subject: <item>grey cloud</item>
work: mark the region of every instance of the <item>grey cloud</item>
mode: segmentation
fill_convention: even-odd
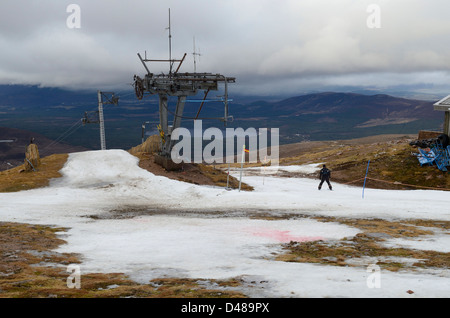
[[[404,84],[404,80],[416,83],[421,78],[428,83],[439,85],[448,80],[450,68],[450,44],[446,40],[450,34],[450,24],[445,14],[450,10],[450,3],[442,0],[419,1],[354,0],[284,0],[280,1],[262,0],[190,0],[130,0],[73,0],[81,9],[81,29],[69,30],[66,25],[68,2],[45,0],[39,1],[3,0],[0,5],[0,83],[21,83],[83,88],[113,85],[128,85],[134,74],[145,73],[135,53],[147,51],[148,56],[156,58],[168,58],[168,9],[171,8],[173,57],[178,58],[188,52],[187,60],[181,68],[185,71],[193,71],[193,36],[202,54],[196,70],[221,73],[238,78],[237,90],[242,91],[267,93],[328,85],[347,85],[354,79],[356,85],[389,85]],[[370,3],[378,3],[381,8],[381,29],[369,29],[365,23],[369,14],[366,9]],[[156,64],[151,66],[154,72],[166,71],[166,65]],[[414,79],[407,74],[414,74]]]

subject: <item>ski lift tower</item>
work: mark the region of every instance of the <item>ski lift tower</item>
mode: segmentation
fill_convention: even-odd
[[[171,139],[172,131],[180,127],[183,116],[184,107],[187,97],[197,95],[200,91],[204,91],[204,98],[196,117],[191,119],[198,119],[199,113],[207,96],[210,91],[218,91],[220,82],[225,85],[225,95],[223,101],[225,106],[224,117],[218,118],[226,124],[229,118],[228,111],[228,83],[235,83],[235,78],[213,73],[181,73],[179,70],[187,54],[185,53],[182,59],[172,59],[171,44],[170,10],[169,11],[169,60],[151,59],[144,58],[138,53],[138,57],[145,69],[147,74],[142,78],[134,74],[134,86],[136,95],[139,100],[143,98],[145,94],[159,96],[159,116],[161,140],[161,152],[154,160],[168,170],[178,170],[182,166],[174,164],[171,158],[171,151],[175,143]],[[155,74],[151,72],[147,64],[152,62],[164,62],[169,63],[169,70],[167,74]],[[177,102],[175,112],[170,111],[168,105],[168,96],[177,97]],[[173,122],[170,126],[168,116],[170,112],[173,116]],[[175,63],[179,64],[174,71]]]

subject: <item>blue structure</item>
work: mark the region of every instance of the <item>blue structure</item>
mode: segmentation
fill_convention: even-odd
[[[435,164],[440,170],[445,172],[449,172],[450,168],[450,145],[444,145],[439,138],[438,138],[434,144],[427,150],[419,148],[419,153],[416,155],[418,159],[421,166],[427,165],[431,166]]]
[[[436,155],[435,162],[436,166],[442,171],[448,171],[448,166],[450,169],[450,158],[449,147],[444,148],[441,143],[437,143],[435,147],[433,147],[433,151]]]
[[[436,156],[432,149],[428,151],[421,148],[419,148],[419,154],[417,154],[418,159],[421,166],[426,165],[433,165],[434,162],[436,157]]]

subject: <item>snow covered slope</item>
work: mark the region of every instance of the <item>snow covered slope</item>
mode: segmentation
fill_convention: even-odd
[[[333,240],[356,235],[360,230],[342,224],[318,222],[307,217],[319,215],[361,218],[382,218],[392,220],[415,218],[422,219],[450,220],[450,195],[442,191],[394,191],[366,189],[363,200],[360,188],[333,184],[334,191],[317,190],[318,180],[291,178],[267,177],[244,175],[244,181],[256,189],[251,192],[226,191],[222,188],[193,185],[154,175],[138,167],[138,160],[123,150],[110,150],[73,153],[61,172],[63,177],[52,181],[49,187],[21,192],[0,194],[0,220],[5,221],[57,225],[71,228],[64,238],[68,243],[57,251],[80,253],[84,256],[81,272],[123,272],[142,284],[159,277],[179,277],[221,279],[239,276],[250,284],[243,290],[251,297],[444,297],[450,296],[449,272],[445,270],[438,272],[381,272],[381,288],[369,288],[366,282],[370,273],[361,268],[328,266],[274,261],[272,255],[281,251],[281,243],[292,241]],[[448,251],[449,242],[448,234],[442,233],[422,241],[393,240],[387,244]],[[250,218],[248,213],[295,213],[306,217],[287,220],[267,220]],[[311,172],[311,166],[290,168]],[[410,289],[416,292],[412,296],[404,292]]]

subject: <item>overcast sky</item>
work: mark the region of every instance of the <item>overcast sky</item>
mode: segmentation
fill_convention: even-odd
[[[236,77],[237,81],[232,88],[235,92],[253,94],[293,94],[307,90],[320,90],[332,86],[360,86],[380,89],[398,86],[414,86],[419,90],[425,88],[431,91],[441,89],[450,91],[450,1],[445,0],[128,0],[0,0],[0,84],[35,84],[58,87],[104,89],[111,87],[125,87],[131,83],[134,74],[143,76],[145,72],[137,56],[138,52],[150,58],[168,58],[168,10],[171,9],[172,45],[172,57],[177,58],[189,53],[180,71],[193,71],[193,37],[201,57],[197,57],[197,71],[217,73]],[[77,4],[80,9],[80,28],[70,28],[66,22],[73,12],[66,12],[69,4]],[[156,73],[169,70],[166,64],[150,64],[151,71]],[[378,15],[373,5],[380,10]]]

